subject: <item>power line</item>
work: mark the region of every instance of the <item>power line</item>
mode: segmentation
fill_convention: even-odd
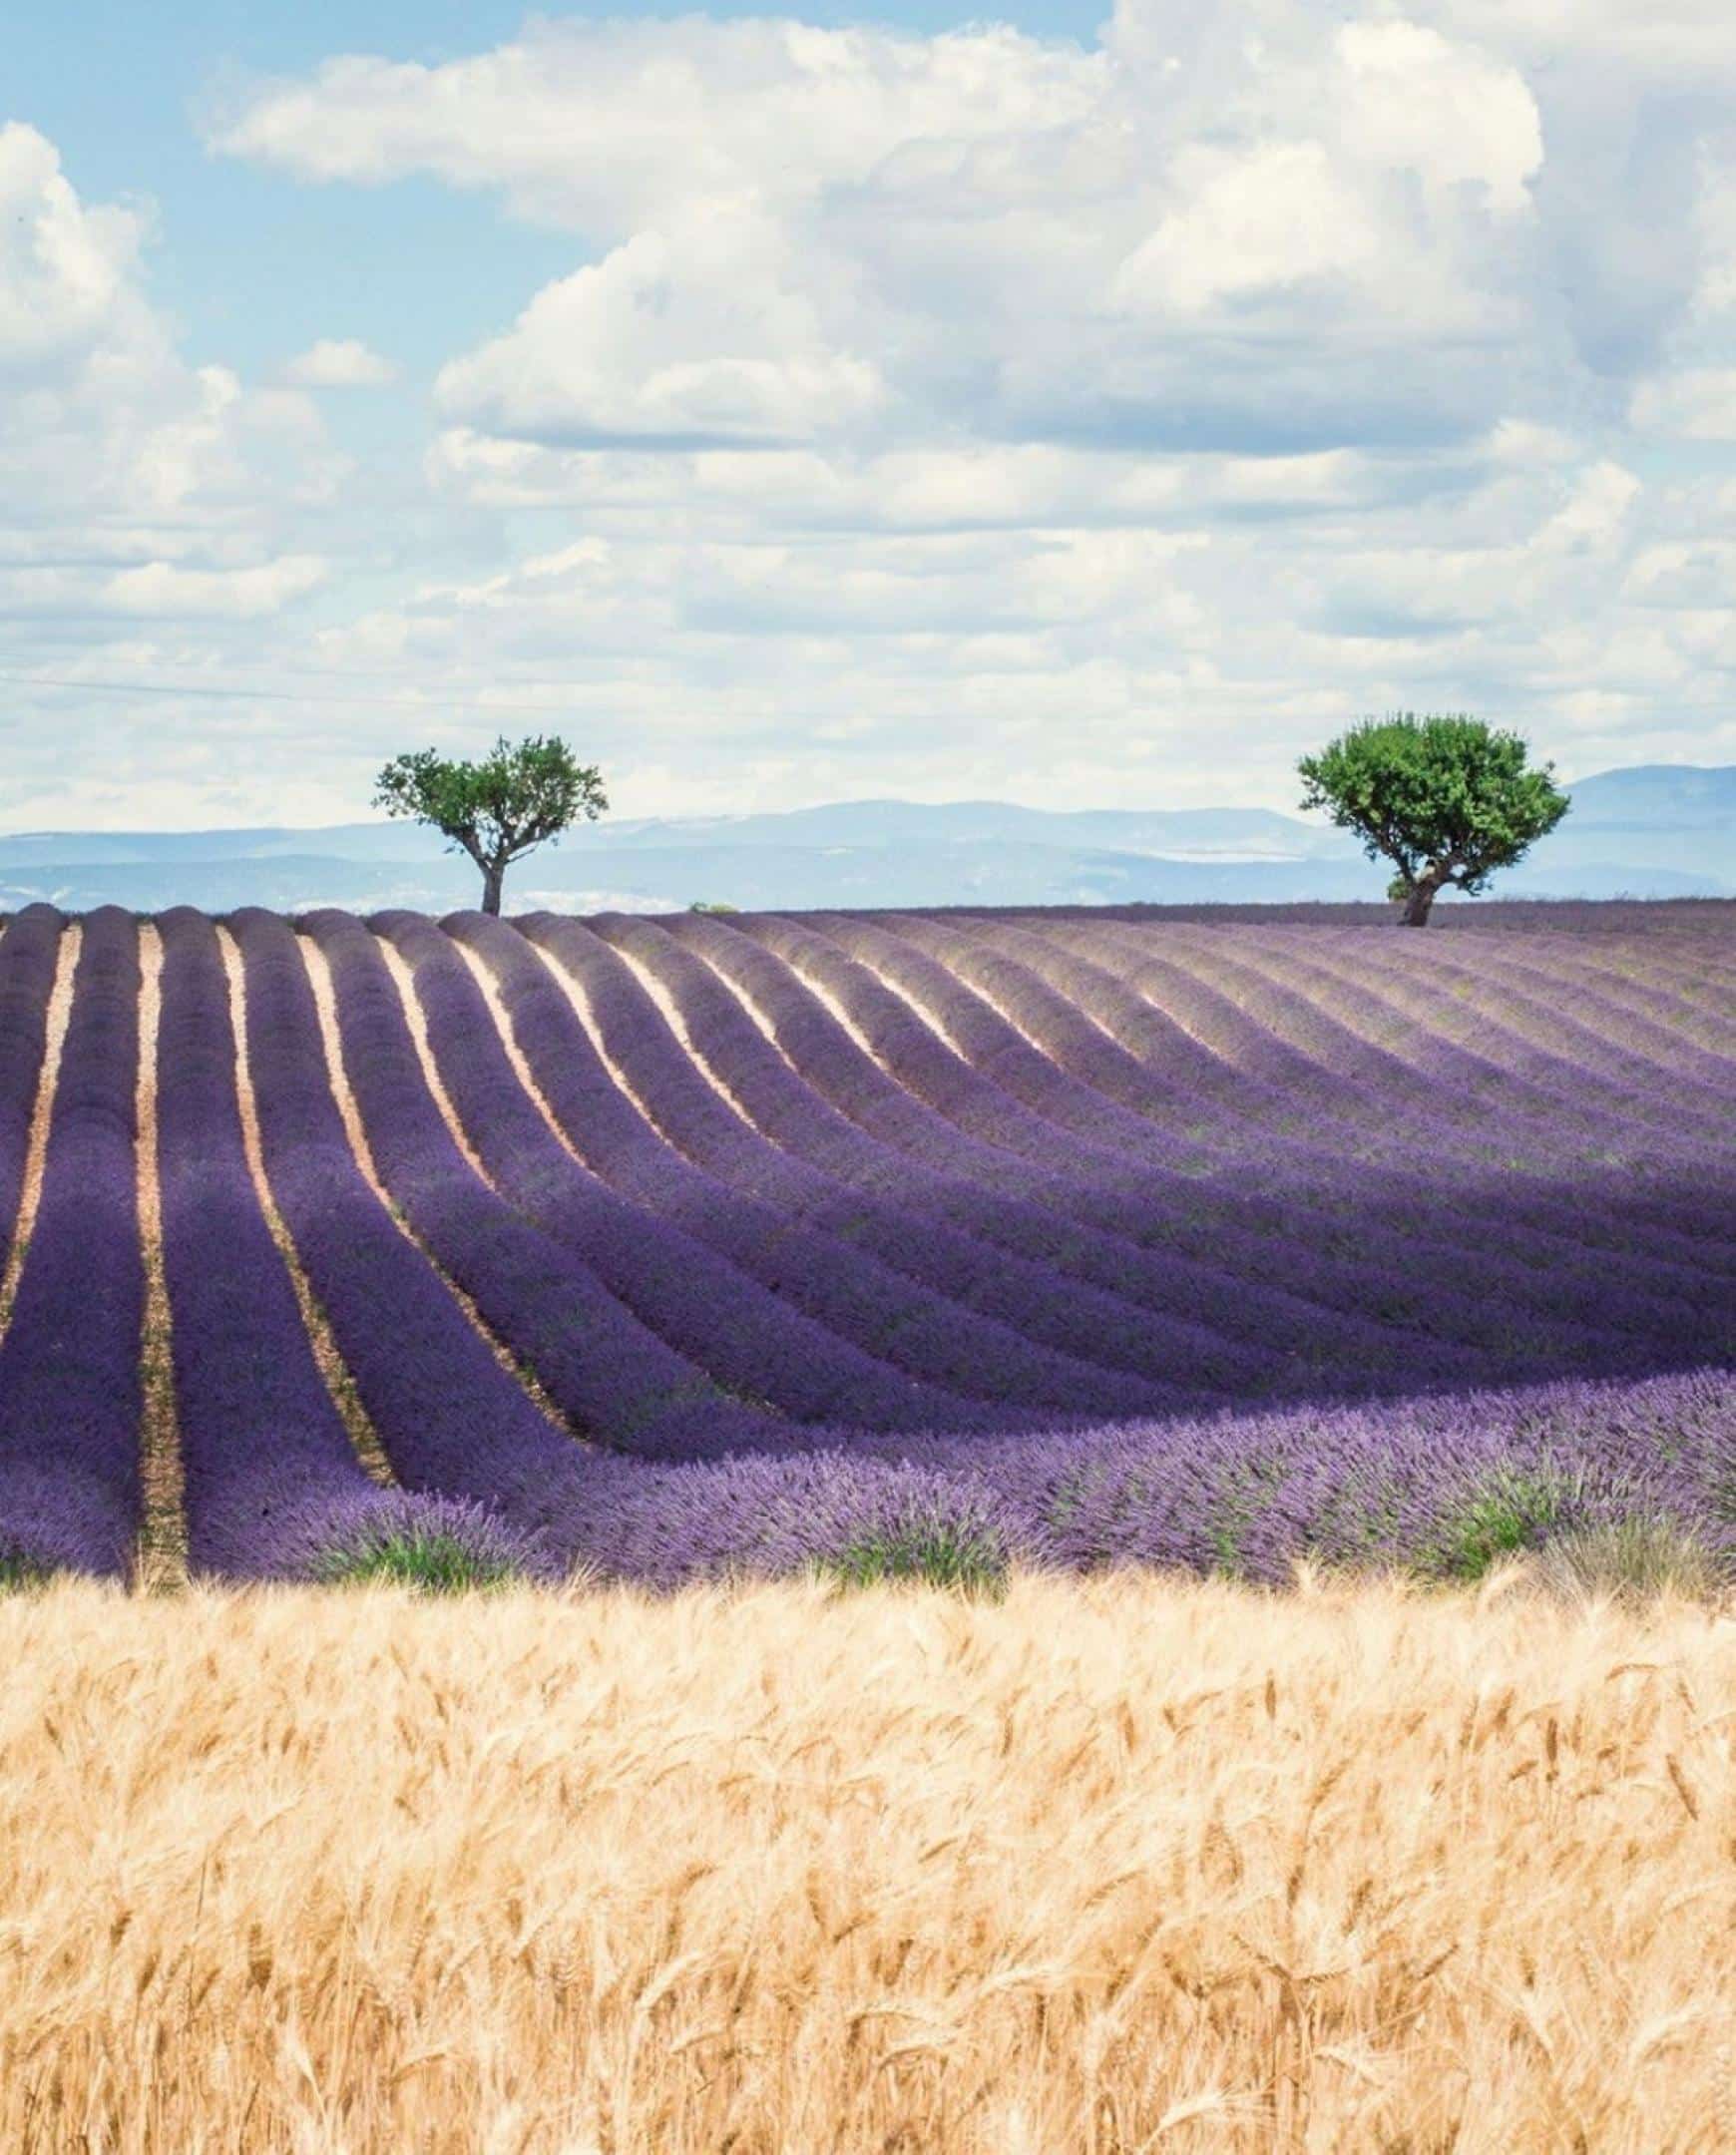
[[[29,687],[142,695],[179,696],[334,704],[427,710],[431,705],[544,716],[559,707],[550,702],[532,704],[502,703],[474,695],[455,694],[444,687],[429,687],[414,695],[333,694],[249,686],[217,686],[142,680],[103,680],[0,672],[0,682]]]

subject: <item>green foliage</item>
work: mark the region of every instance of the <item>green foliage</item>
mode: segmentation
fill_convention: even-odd
[[[726,915],[736,913],[739,909],[727,902],[691,901],[687,909],[690,913],[709,915]]]
[[[514,745],[502,737],[481,761],[444,758],[434,748],[399,755],[379,772],[373,803],[395,817],[408,817],[436,828],[472,858],[485,877],[484,911],[498,912],[501,879],[507,866],[541,843],[556,838],[582,816],[593,820],[609,806],[598,767],[579,764],[565,741],[552,736],[532,736]]]
[[[54,1574],[49,1568],[15,1550],[0,1552],[0,1594],[35,1591],[47,1585]]]
[[[1553,783],[1551,764],[1530,768],[1524,741],[1467,714],[1402,714],[1361,721],[1297,767],[1305,786],[1302,807],[1326,809],[1335,825],[1357,832],[1370,859],[1385,857],[1398,868],[1388,895],[1409,905],[1408,918],[1420,925],[1436,892],[1450,883],[1473,895],[1485,889],[1495,870],[1515,864],[1534,841],[1554,828],[1568,809],[1568,799]]]
[[[844,1586],[859,1588],[895,1581],[913,1580],[995,1600],[1005,1594],[1009,1568],[1005,1552],[990,1539],[945,1519],[910,1523],[865,1535],[816,1561],[816,1571]]]
[[[521,1574],[503,1557],[483,1554],[449,1531],[396,1528],[382,1535],[369,1536],[326,1550],[314,1568],[313,1577],[325,1584],[393,1583],[405,1585],[425,1594],[443,1594],[494,1589],[513,1583]]]
[[[1571,1494],[1559,1476],[1502,1468],[1465,1496],[1459,1506],[1439,1522],[1435,1547],[1424,1567],[1450,1579],[1473,1583],[1484,1576],[1501,1558],[1537,1547],[1558,1521]]]

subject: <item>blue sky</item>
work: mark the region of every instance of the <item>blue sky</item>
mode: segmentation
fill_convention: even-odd
[[[422,0],[418,5],[376,5],[363,0],[297,0],[296,6],[261,9],[254,0],[142,8],[133,0],[30,9],[6,29],[5,88],[10,117],[30,120],[56,142],[82,191],[101,198],[149,195],[161,220],[151,271],[158,298],[186,326],[190,347],[245,369],[270,367],[283,353],[333,333],[391,345],[409,371],[429,380],[456,341],[480,339],[574,261],[572,240],[502,219],[486,201],[453,192],[430,179],[404,179],[359,201],[350,191],[308,188],[271,169],[216,165],[201,136],[200,119],[251,78],[303,74],[337,53],[379,53],[436,66],[510,39],[531,11],[492,0]],[[802,21],[838,27],[870,18],[932,35],[978,19],[953,8],[910,1],[873,10],[819,1],[800,10]],[[1100,8],[1042,0],[992,9],[993,17],[1040,36],[1094,42]],[[559,19],[677,19],[695,10],[679,6],[549,9]],[[718,20],[766,15],[762,4],[706,8]]]
[[[68,6],[9,24],[0,127],[0,826],[333,820],[362,809],[372,769],[399,746],[558,725],[603,761],[626,813],[779,806],[866,793],[1099,804],[1293,803],[1294,757],[1359,710],[1451,703],[1519,725],[1569,776],[1622,761],[1735,761],[1736,57],[1709,0],[1453,0],[1006,6],[989,22],[940,7],[665,10],[317,5]]]

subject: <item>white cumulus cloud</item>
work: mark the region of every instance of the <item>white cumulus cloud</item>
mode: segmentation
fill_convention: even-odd
[[[507,334],[441,371],[436,401],[446,415],[505,434],[549,441],[640,440],[685,445],[703,442],[781,442],[848,425],[874,408],[884,391],[871,362],[827,343],[814,302],[800,290],[775,233],[751,217],[711,216],[692,219],[675,235],[642,231],[600,262],[544,289]]]
[[[289,557],[250,568],[227,570],[190,569],[159,560],[122,571],[109,579],[102,596],[116,612],[147,617],[225,617],[250,621],[276,614],[288,603],[313,591],[326,579],[327,565],[316,557]]]
[[[1354,711],[1439,702],[1521,723],[1570,771],[1663,755],[1736,758],[1728,689],[1736,633],[1715,594],[1736,537],[1736,43],[1710,0],[1239,0],[1217,7],[1120,0],[1096,34],[1045,39],[987,26],[933,35],[775,20],[537,18],[497,45],[434,64],[356,52],[235,95],[210,143],[300,182],[353,193],[416,178],[535,223],[571,256],[482,327],[451,328],[428,402],[355,401],[340,457],[324,432],[330,389],[380,376],[367,348],[326,337],[260,385],[213,351],[185,351],[149,298],[150,214],[84,199],[40,134],[0,135],[0,604],[47,670],[81,665],[197,683],[200,702],[110,703],[105,742],[171,714],[190,790],[213,761],[258,819],[327,785],[333,815],[355,810],[382,753],[427,734],[457,745],[519,723],[567,726],[606,767],[625,814],[874,793],[1293,803],[1295,754]],[[197,743],[244,733],[258,752],[199,758]]]
[[[293,385],[306,388],[386,387],[398,378],[399,370],[394,363],[357,339],[337,339],[321,338],[288,361],[283,368],[283,379]]]

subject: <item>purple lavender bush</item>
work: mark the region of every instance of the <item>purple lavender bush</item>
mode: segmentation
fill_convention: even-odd
[[[1115,912],[422,920],[234,917],[244,1038],[237,1043],[219,933],[185,909],[165,917],[156,1152],[188,1541],[195,1568],[226,1576],[396,1580],[426,1590],[576,1574],[650,1585],[808,1572],[848,1585],[911,1577],[995,1592],[1012,1567],[1157,1566],[1281,1586],[1299,1561],[1463,1583],[1516,1554],[1582,1591],[1736,1577],[1736,953],[1729,912],[1488,912],[1422,948],[1329,910],[1301,921]],[[31,907],[0,938],[0,1255],[15,1242],[16,1299],[0,1316],[0,1585],[68,1567],[124,1573],[139,1531],[144,1262],[137,1197],[138,931],[121,913],[88,917],[29,1248],[16,1235],[62,920]],[[235,1080],[242,1046],[284,1254],[252,1180]],[[379,1443],[364,1472],[327,1380],[346,1384]],[[308,948],[332,977],[339,1084],[329,1071]],[[302,1282],[342,1372],[321,1371],[301,1308]]]
[[[130,1563],[140,1515],[141,1356],[145,1287],[135,1163],[140,982],[137,924],[119,909],[104,908],[87,917],[50,1127],[39,1206],[0,1355],[0,1563],[19,1575],[62,1569],[120,1576]]]
[[[213,923],[188,908],[164,915],[159,1041],[158,1153],[164,1253],[190,1566],[237,1578],[327,1576],[331,1566],[437,1548],[441,1579],[494,1578],[525,1563],[504,1526],[476,1508],[382,1489],[365,1474],[315,1358],[287,1267],[258,1201],[243,1145],[226,975]]]

